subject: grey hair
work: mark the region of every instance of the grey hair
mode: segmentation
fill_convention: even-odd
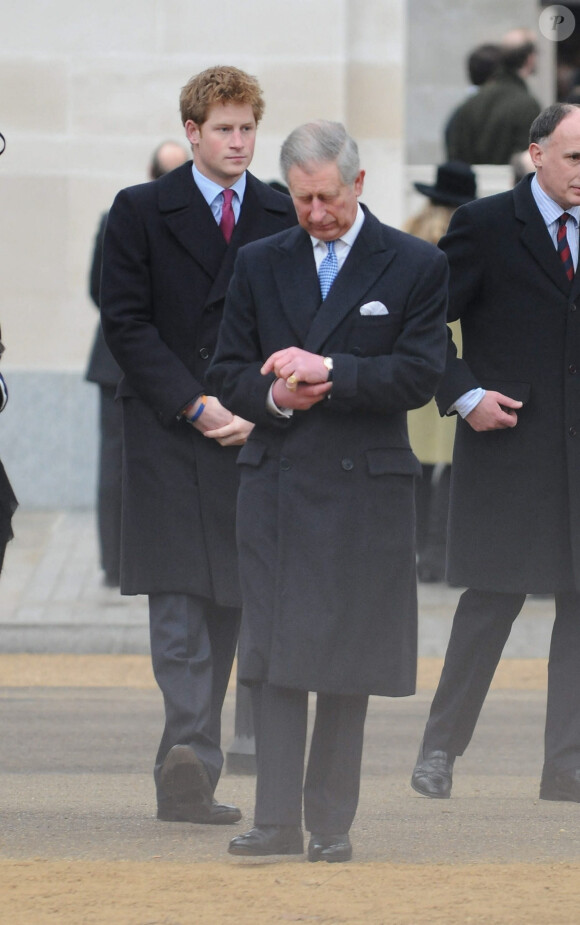
[[[531,126],[529,136],[529,142],[541,145],[546,143],[562,120],[569,114],[580,107],[576,104],[561,102],[557,102],[547,107],[536,117]]]
[[[336,163],[343,183],[349,186],[353,184],[360,170],[360,161],[357,143],[348,134],[342,123],[320,120],[299,126],[283,141],[280,157],[280,167],[283,178],[288,184],[288,172],[295,165],[308,172],[310,165],[332,162]]]

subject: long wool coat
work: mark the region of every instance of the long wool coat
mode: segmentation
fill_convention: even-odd
[[[241,477],[238,510],[238,533],[243,610],[239,665],[241,680],[250,683],[265,679],[280,686],[333,693],[411,694],[415,686],[417,618],[414,533],[414,476],[421,470],[407,440],[406,411],[430,400],[444,365],[447,266],[444,256],[433,246],[383,225],[368,212],[360,232],[322,307],[311,241],[304,229],[297,228],[244,248],[239,254],[209,380],[227,407],[257,423],[239,458]],[[261,376],[260,365],[273,351],[293,344],[334,359],[332,397],[284,422],[266,411],[266,397],[274,376]],[[361,305],[380,301],[388,313],[361,315]]]
[[[123,513],[121,580],[122,593],[182,592],[204,596],[226,606],[239,606],[239,589],[235,540],[235,510],[238,478],[235,447],[223,448],[178,418],[179,410],[205,390],[205,374],[215,346],[226,290],[240,245],[290,226],[296,221],[291,199],[248,175],[240,217],[228,247],[194,180],[188,163],[156,181],[120,191],[110,211],[105,236],[101,299],[103,329],[109,346],[125,375],[117,392],[123,401],[124,425]]]
[[[440,244],[450,264],[449,318],[462,320],[463,360],[451,356],[436,399],[443,414],[460,395],[477,386],[492,389],[524,402],[514,429],[477,433],[465,422],[458,419],[452,471],[448,558],[448,576],[454,584],[486,590],[547,593],[580,587],[580,273],[571,286],[531,193],[529,175],[513,190],[460,207],[451,221],[449,233]]]

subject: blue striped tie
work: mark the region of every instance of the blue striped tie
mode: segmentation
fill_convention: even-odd
[[[325,300],[334,280],[338,273],[338,263],[334,248],[335,242],[330,240],[327,244],[327,253],[321,263],[318,272],[322,299]]]
[[[557,233],[557,248],[565,270],[568,280],[572,281],[574,274],[574,267],[571,253],[567,238],[566,229],[566,222],[571,216],[565,211],[558,219],[559,226]]]

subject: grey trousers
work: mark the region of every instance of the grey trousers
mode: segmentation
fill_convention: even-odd
[[[223,763],[223,756],[220,745],[221,735],[221,713],[235,653],[241,612],[236,608],[221,607],[208,600],[189,595],[164,593],[149,596],[150,631],[153,668],[156,680],[163,694],[165,710],[165,725],[155,764],[155,778],[157,783],[160,768],[170,748],[177,744],[191,745],[204,764],[214,789],[217,784]],[[164,798],[158,787],[158,799]]]

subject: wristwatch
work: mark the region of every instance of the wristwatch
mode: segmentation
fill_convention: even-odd
[[[323,363],[326,368],[328,372],[328,377],[327,381],[332,381],[333,373],[333,359],[327,356],[323,358]]]

